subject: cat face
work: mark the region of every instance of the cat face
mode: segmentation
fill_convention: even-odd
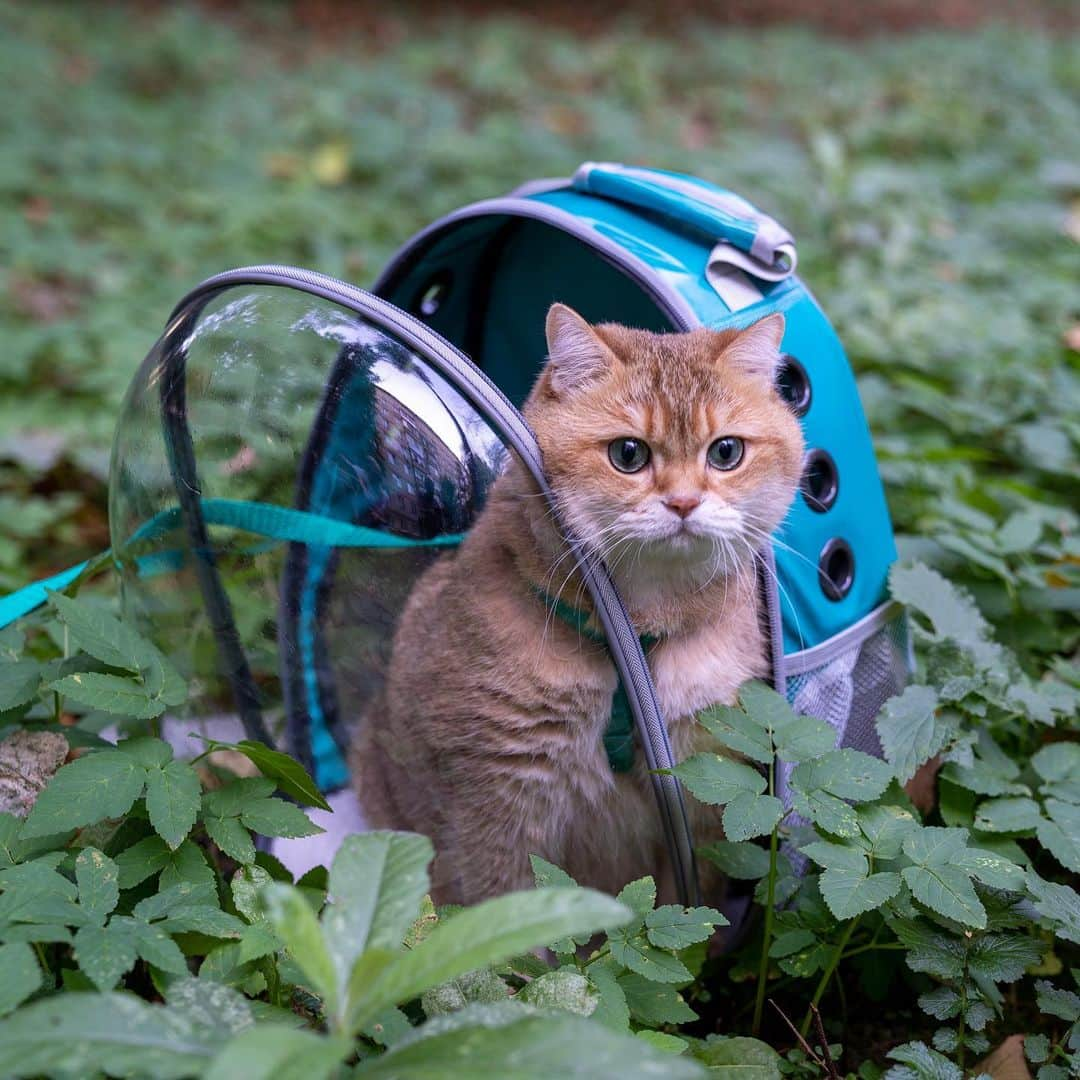
[[[538,439],[560,511],[570,530],[614,569],[631,565],[652,575],[674,568],[702,568],[714,577],[750,564],[784,517],[797,489],[803,450],[801,428],[774,388],[784,321],[782,315],[770,315],[745,330],[657,334],[610,324],[591,326],[569,308],[555,304],[547,320],[549,359],[524,410]]]

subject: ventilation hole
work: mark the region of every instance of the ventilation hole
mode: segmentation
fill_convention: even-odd
[[[845,597],[853,586],[855,570],[854,555],[849,544],[841,538],[833,538],[825,545],[819,559],[819,582],[824,593],[830,600],[839,601]]]
[[[449,291],[451,280],[451,274],[449,270],[442,270],[429,279],[418,293],[412,305],[413,312],[418,314],[425,319],[430,319],[439,311],[443,304]]]
[[[804,498],[808,506],[816,512],[822,513],[830,509],[837,499],[839,485],[838,472],[831,455],[821,449],[814,449],[807,454],[800,486]]]
[[[804,416],[810,408],[812,394],[808,375],[802,364],[793,356],[784,353],[777,377],[777,388],[782,398],[798,417]]]

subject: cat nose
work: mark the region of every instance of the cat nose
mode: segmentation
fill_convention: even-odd
[[[701,503],[701,498],[695,495],[684,494],[668,496],[664,500],[664,505],[681,518],[686,519]]]

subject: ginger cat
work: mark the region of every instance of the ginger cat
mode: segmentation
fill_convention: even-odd
[[[459,549],[436,562],[418,582],[399,621],[384,693],[362,725],[352,757],[356,788],[371,827],[415,830],[433,838],[437,853],[433,880],[435,901],[468,903],[531,884],[530,852],[563,867],[580,882],[612,893],[639,876],[653,873],[668,901],[674,896],[655,799],[640,746],[630,772],[613,772],[602,744],[618,679],[606,649],[551,612],[554,599],[588,614],[589,600],[544,502],[516,458],[491,489],[487,505]],[[549,358],[522,410],[538,439],[560,515],[567,526],[608,564],[637,631],[659,639],[646,651],[677,761],[693,752],[702,732],[693,717],[703,706],[733,702],[740,683],[769,673],[758,602],[757,555],[784,517],[797,489],[803,452],[801,428],[774,388],[784,316],[772,314],[744,330],[657,334],[610,324],[591,326],[570,308],[556,303],[546,317]],[[717,812],[688,800],[697,820],[696,839],[719,835]]]

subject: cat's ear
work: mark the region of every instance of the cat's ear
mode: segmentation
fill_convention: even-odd
[[[546,334],[549,357],[548,368],[551,389],[557,395],[578,389],[606,373],[619,362],[613,352],[591,326],[576,312],[565,304],[555,303],[548,311],[546,322]]]
[[[785,331],[785,319],[782,313],[773,313],[759,320],[740,332],[736,337],[723,351],[724,359],[740,369],[746,374],[766,380],[770,383],[774,383],[781,361],[780,347]]]

